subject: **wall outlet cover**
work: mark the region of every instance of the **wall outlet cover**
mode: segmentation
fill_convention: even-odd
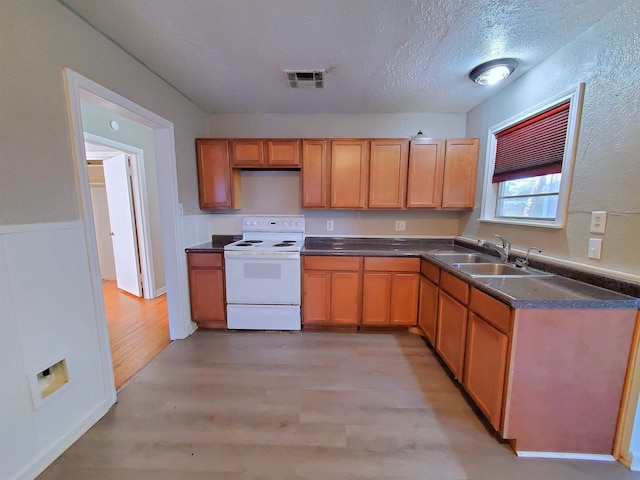
[[[605,233],[607,212],[605,211],[593,211],[591,216],[590,233]]]

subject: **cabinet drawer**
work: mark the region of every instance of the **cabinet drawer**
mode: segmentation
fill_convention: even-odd
[[[478,314],[485,320],[504,333],[509,334],[511,330],[511,308],[507,305],[486,294],[475,288],[471,289],[470,309]]]
[[[434,264],[428,261],[422,260],[421,262],[421,266],[420,270],[423,275],[435,284],[439,284],[440,278],[440,268]]]
[[[318,270],[341,271],[360,271],[361,257],[326,256],[303,256],[303,268],[306,270]]]
[[[218,253],[190,253],[187,255],[188,261],[188,267],[213,267],[222,268],[222,254]]]
[[[405,272],[420,272],[420,258],[400,258],[378,257],[366,257],[364,260],[364,271]]]
[[[462,280],[442,270],[440,278],[440,287],[446,291],[452,296],[465,304],[467,304],[469,300],[469,285]]]

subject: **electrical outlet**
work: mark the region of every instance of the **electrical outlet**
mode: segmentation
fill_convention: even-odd
[[[602,239],[598,238],[589,238],[588,254],[588,258],[601,259]]]
[[[591,216],[590,233],[605,233],[607,211],[593,211]]]
[[[334,229],[334,221],[332,220],[327,220],[326,226],[326,230],[329,231],[333,231]]]
[[[398,231],[405,231],[406,229],[406,221],[399,220],[395,222],[395,230]]]

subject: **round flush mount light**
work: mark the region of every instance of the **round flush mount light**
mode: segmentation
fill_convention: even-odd
[[[115,120],[111,120],[108,122],[108,126],[110,130],[115,131],[119,130],[120,127],[118,122]]]
[[[517,67],[519,63],[515,58],[504,58],[502,59],[496,59],[481,64],[474,68],[469,74],[469,78],[480,85],[493,85],[507,78]]]

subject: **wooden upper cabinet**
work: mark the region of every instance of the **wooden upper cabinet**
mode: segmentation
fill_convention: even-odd
[[[407,181],[408,151],[408,141],[404,139],[371,139],[370,149],[369,184],[368,208],[403,208],[405,204],[405,196]]]
[[[437,208],[441,206],[442,188],[444,165],[444,140],[432,139],[412,140],[410,144],[408,174],[406,208]]]
[[[327,140],[302,140],[301,182],[302,208],[324,208],[328,207],[328,183],[329,181]]]
[[[442,202],[442,208],[454,208],[458,209],[467,208],[473,208],[475,197],[479,142],[480,140],[471,138],[465,139],[450,139],[446,140],[445,151],[445,162],[443,179]]]
[[[219,139],[196,139],[197,164],[199,195],[199,205],[202,210],[223,209],[235,209],[240,207],[240,185],[239,172],[232,170],[230,163],[228,141]]]
[[[263,140],[257,139],[230,139],[231,153],[231,158],[233,167],[241,167],[250,168],[261,167],[265,165],[265,158],[263,144]]]
[[[232,165],[236,168],[300,168],[300,147],[301,143],[299,139],[230,139]]]
[[[350,140],[332,140],[331,144],[330,189],[330,208],[364,208],[366,204],[369,172],[369,160],[368,141],[360,139]]]
[[[291,168],[300,167],[300,148],[301,142],[297,139],[271,139],[265,140],[266,160],[267,165],[275,167],[284,167]]]

